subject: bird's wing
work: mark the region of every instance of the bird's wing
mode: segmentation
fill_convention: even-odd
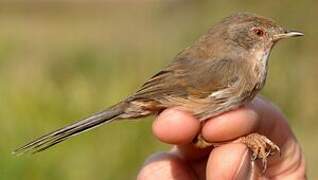
[[[227,58],[219,59],[211,59],[205,60],[185,58],[177,58],[177,59],[161,71],[148,80],[132,97],[136,99],[150,99],[159,102],[163,102],[162,104],[167,107],[174,106],[186,106],[184,105],[190,103],[182,100],[193,102],[193,99],[200,100],[205,99],[211,95],[212,93],[229,87],[239,79],[237,71],[238,60],[226,59]],[[171,101],[168,104],[169,97]]]

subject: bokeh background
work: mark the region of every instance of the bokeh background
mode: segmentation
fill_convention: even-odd
[[[318,165],[317,143],[318,111],[317,85],[318,79],[318,43],[318,1],[309,0],[295,1],[288,0],[246,1],[220,1],[146,0],[115,1],[67,0],[20,0],[0,1],[0,175],[0,179],[7,180],[54,180],[59,179],[63,180],[110,179],[115,180],[134,179],[145,158],[152,153],[170,148],[156,140],[151,133],[151,117],[140,121],[129,121],[114,123],[84,134],[54,148],[34,156],[11,156],[11,150],[33,138],[111,105],[132,93],[149,77],[170,61],[182,49],[190,45],[200,34],[205,33],[210,26],[229,14],[240,11],[252,12],[273,18],[290,28],[302,30],[306,35],[303,39],[285,41],[276,46],[271,56],[269,78],[262,94],[278,105],[288,118],[291,126],[303,147],[307,160],[310,179],[318,179],[318,172],[314,170]]]

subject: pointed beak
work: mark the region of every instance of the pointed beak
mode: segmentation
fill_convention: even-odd
[[[287,31],[284,33],[275,35],[274,37],[274,41],[276,41],[282,39],[292,37],[296,37],[303,36],[305,35],[301,32],[297,31]]]

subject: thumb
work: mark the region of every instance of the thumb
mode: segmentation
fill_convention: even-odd
[[[243,144],[237,143],[233,143],[231,144],[226,144],[215,148],[211,153],[208,160],[206,173],[208,180],[217,179],[235,179],[242,180],[249,179],[251,175],[252,169],[250,154],[247,147]]]

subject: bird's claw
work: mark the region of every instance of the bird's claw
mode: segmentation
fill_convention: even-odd
[[[241,138],[240,137],[240,142],[244,143],[252,152],[252,161],[259,159],[262,161],[263,169],[262,173],[263,171],[264,174],[267,168],[267,158],[277,153],[281,154],[280,149],[280,148],[266,137],[262,135],[255,133],[253,133]]]

